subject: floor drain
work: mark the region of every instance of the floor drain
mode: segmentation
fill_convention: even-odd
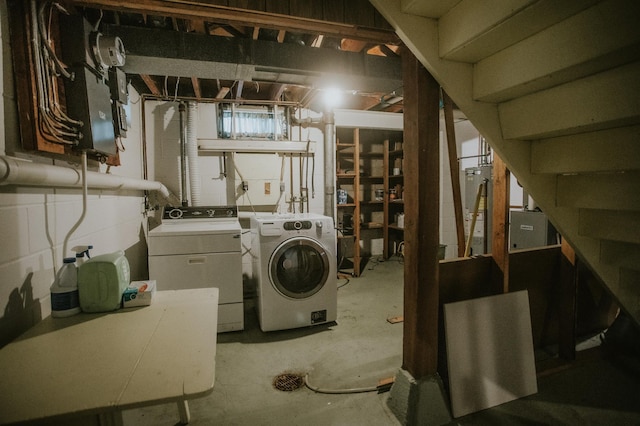
[[[300,388],[304,385],[304,378],[301,374],[288,373],[284,373],[275,377],[273,381],[273,385],[277,390],[284,391],[292,391],[296,390]]]

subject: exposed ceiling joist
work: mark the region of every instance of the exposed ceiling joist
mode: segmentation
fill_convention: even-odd
[[[190,1],[176,0],[146,0],[142,2],[125,2],[118,0],[70,0],[74,5],[125,12],[144,14],[157,14],[185,19],[200,19],[241,26],[251,25],[269,29],[316,34],[340,38],[348,38],[383,44],[399,44],[400,40],[393,30],[360,27],[356,25],[264,12],[252,10],[228,7]]]
[[[140,76],[148,88],[150,92],[154,95],[159,96],[161,93],[155,82],[149,75],[145,74],[140,74]]]
[[[202,97],[202,93],[201,91],[199,79],[196,77],[191,77],[191,80],[195,96],[197,99],[201,99]]]

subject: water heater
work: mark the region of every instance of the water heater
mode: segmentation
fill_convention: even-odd
[[[474,214],[476,219],[471,241],[470,255],[485,254],[491,252],[492,218],[492,208],[493,192],[492,183],[493,177],[491,164],[477,167],[473,167],[465,169],[465,197],[464,214],[465,241],[467,241],[473,222]],[[477,211],[475,209],[478,193],[480,193],[480,198]]]

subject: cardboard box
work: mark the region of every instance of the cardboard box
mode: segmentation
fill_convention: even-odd
[[[156,290],[156,280],[147,280],[145,281],[132,281],[125,290],[122,297],[123,303],[123,307],[127,307],[146,306],[151,304]]]

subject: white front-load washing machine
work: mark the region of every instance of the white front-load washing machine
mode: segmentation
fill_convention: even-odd
[[[251,249],[255,256],[253,275],[256,282],[256,306],[260,327],[264,331],[284,330],[327,323],[335,321],[337,316],[337,287],[336,236],[332,217],[308,213],[304,214],[253,216],[251,220],[252,244]]]

